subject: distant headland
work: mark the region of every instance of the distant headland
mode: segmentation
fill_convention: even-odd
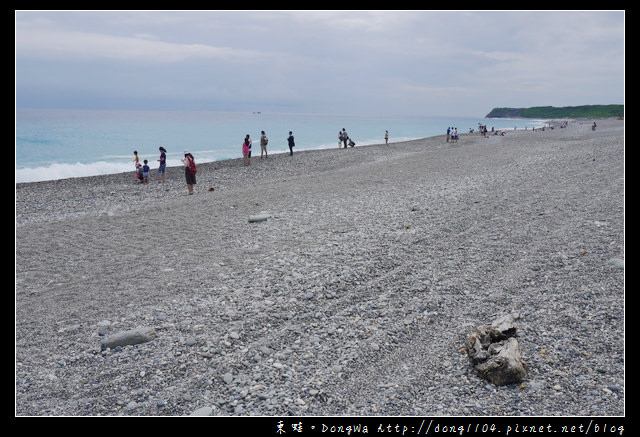
[[[540,119],[555,118],[607,118],[616,117],[620,118],[624,117],[624,105],[614,104],[610,105],[587,105],[579,106],[557,107],[547,106],[524,108],[495,108],[484,118],[536,118]]]

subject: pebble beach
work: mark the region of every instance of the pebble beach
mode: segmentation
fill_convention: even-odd
[[[624,120],[601,119],[591,131],[592,120],[570,120],[565,128],[509,131],[504,135],[461,134],[457,143],[447,142],[444,135],[406,142],[271,155],[260,160],[258,146],[248,167],[241,159],[199,164],[194,195],[188,195],[183,168],[167,168],[166,182],[137,183],[132,173],[15,184],[15,415],[20,416],[625,416]],[[476,375],[463,346],[470,331],[503,315],[513,315],[518,328],[517,339],[528,373],[522,382],[498,387]],[[149,342],[103,348],[105,338],[140,327],[154,332]]]

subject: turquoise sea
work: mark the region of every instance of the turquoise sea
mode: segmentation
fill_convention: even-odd
[[[259,155],[260,131],[264,130],[269,138],[268,151],[272,153],[288,152],[287,143],[288,132],[292,130],[296,143],[296,151],[334,148],[338,148],[338,131],[344,128],[356,143],[356,147],[383,143],[385,130],[389,131],[390,143],[445,134],[448,127],[457,127],[459,133],[466,133],[482,124],[502,130],[527,129],[544,126],[544,120],[492,119],[466,117],[382,116],[348,116],[319,114],[247,113],[183,111],[148,111],[21,109],[16,111],[16,137],[15,152],[16,182],[29,182],[133,171],[133,151],[137,150],[142,161],[147,158],[152,169],[157,169],[158,147],[167,149],[168,166],[179,166],[185,150],[189,150],[199,163],[237,158],[241,158],[241,143],[248,133],[254,142],[253,155]]]

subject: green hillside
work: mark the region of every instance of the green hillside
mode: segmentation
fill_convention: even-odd
[[[526,108],[495,108],[484,118],[540,118],[544,119],[549,118],[601,118],[624,117],[624,105],[615,105],[586,105],[580,106],[558,107],[547,106]]]

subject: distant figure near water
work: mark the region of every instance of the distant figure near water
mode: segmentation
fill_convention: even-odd
[[[347,143],[349,139],[349,137],[347,132],[344,127],[341,132],[342,136],[342,141],[345,149],[346,147],[347,149]]]
[[[185,177],[189,195],[193,194],[194,190],[194,186],[196,183],[196,167],[195,160],[192,154],[185,150],[184,153],[184,159],[181,160],[185,166]]]
[[[158,182],[161,183],[165,181],[166,165],[166,151],[163,147],[159,147],[160,154],[160,158],[158,159],[159,165],[157,172],[158,178]]]
[[[244,140],[242,147],[243,157],[245,167],[246,166],[250,165],[251,152],[251,148],[252,142],[249,134],[247,134]]]
[[[138,153],[139,152],[135,151],[133,152],[134,156],[134,159],[135,177],[140,180],[141,183],[142,181],[142,171]]]
[[[148,160],[144,159],[144,164],[142,168],[143,176],[142,182],[144,183],[148,183],[149,174],[150,168],[148,164]]]
[[[294,155],[293,154],[293,147],[295,147],[294,137],[291,130],[290,132],[289,130],[289,135],[287,139],[289,148],[290,150],[290,156]]]
[[[449,130],[448,128],[448,141],[455,142],[457,143],[458,139],[459,139],[458,132],[456,127],[454,127]]]
[[[388,130],[386,130],[385,133],[384,137],[385,139],[385,143],[388,147],[389,134]]]
[[[261,159],[263,158],[263,154],[265,159],[268,157],[267,154],[267,149],[268,139],[265,133],[265,131],[261,131],[260,145],[261,147]]]
[[[135,175],[136,179],[138,179],[140,183],[143,183],[143,170],[142,166],[138,161],[136,164],[136,171]]]

